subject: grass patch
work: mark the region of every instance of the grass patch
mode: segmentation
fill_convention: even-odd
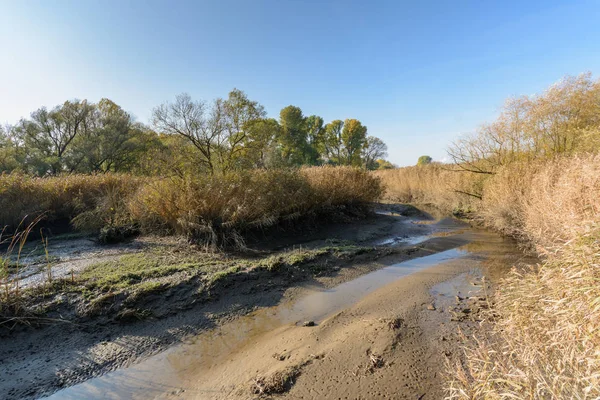
[[[324,275],[339,270],[340,260],[346,260],[374,248],[365,248],[346,242],[337,245],[330,245],[319,248],[300,248],[261,257],[231,256],[221,253],[212,253],[186,246],[165,250],[164,246],[153,247],[138,253],[125,254],[111,260],[99,262],[89,266],[78,275],[53,280],[37,287],[21,290],[22,305],[34,309],[61,309],[60,315],[68,314],[65,308],[75,312],[76,316],[92,317],[102,315],[111,315],[120,321],[137,320],[139,316],[135,310],[159,310],[157,315],[168,313],[168,304],[158,302],[159,297],[152,295],[166,293],[173,302],[181,305],[210,299],[219,292],[239,282],[236,277],[245,274],[257,274],[264,280],[279,275],[284,283],[293,276],[290,281]],[[132,314],[117,317],[123,309],[128,309]]]
[[[184,262],[172,264],[165,263],[164,260],[155,258],[151,255],[143,254],[133,254],[121,256],[116,260],[109,261],[96,264],[89,267],[80,275],[78,279],[83,281],[86,287],[91,288],[97,288],[103,291],[107,291],[129,287],[148,279],[164,277],[181,271],[201,268],[202,263]]]

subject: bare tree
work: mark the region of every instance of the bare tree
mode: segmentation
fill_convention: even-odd
[[[377,169],[378,167],[376,160],[383,158],[387,156],[387,145],[380,139],[371,135],[366,138],[365,144],[362,150],[362,157],[363,165],[365,169]]]
[[[165,103],[153,109],[153,122],[156,128],[164,133],[180,135],[190,141],[199,151],[201,155],[200,161],[212,175],[215,171],[214,164],[217,148],[221,144],[224,131],[222,100],[216,100],[208,113],[206,103],[199,101],[193,101],[188,94],[179,94],[174,103]]]
[[[597,151],[599,142],[597,132],[600,125],[600,81],[593,81],[590,73],[574,77],[566,77],[539,95],[508,99],[496,121],[482,126],[475,134],[462,138],[453,144],[448,151],[457,169],[476,173],[493,174],[498,167],[517,161],[551,157],[557,154],[570,153],[581,151]]]

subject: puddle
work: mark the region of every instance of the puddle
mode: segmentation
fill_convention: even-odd
[[[58,392],[47,399],[75,399],[88,398],[119,399],[123,398],[142,399],[151,398],[182,387],[187,387],[193,382],[187,382],[184,376],[190,376],[187,372],[216,365],[234,351],[251,342],[253,338],[287,324],[311,320],[319,323],[327,317],[356,303],[363,297],[397,279],[428,267],[461,257],[468,253],[464,250],[452,249],[428,256],[391,265],[372,272],[328,290],[315,292],[293,302],[282,303],[278,306],[262,309],[223,325],[217,329],[205,332],[188,340],[183,344],[174,347],[131,367],[115,371]]]
[[[401,237],[394,237],[385,239],[375,243],[375,245],[382,246],[408,245],[413,245],[421,243],[431,238],[431,235],[417,235],[419,236]]]
[[[402,215],[400,212],[392,211],[385,211],[377,210],[379,211],[375,211],[375,214],[381,215],[398,217],[402,217]]]
[[[467,299],[473,296],[479,296],[484,293],[483,284],[487,284],[482,282],[483,275],[481,269],[477,268],[465,273],[458,275],[452,279],[438,284],[431,288],[430,292],[436,300],[447,304],[445,305],[453,304],[456,296]]]

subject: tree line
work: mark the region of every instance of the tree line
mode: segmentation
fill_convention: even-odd
[[[242,169],[292,167],[307,165],[349,165],[368,169],[389,168],[392,164],[383,160],[387,153],[387,146],[381,139],[368,135],[366,127],[358,119],[334,120],[326,124],[322,117],[315,115],[305,116],[300,108],[290,105],[280,110],[279,119],[269,118],[263,106],[257,102],[249,99],[243,91],[234,88],[225,99],[219,98],[211,102],[193,100],[189,95],[183,94],[153,109],[150,126],[134,121],[132,116],[111,100],[103,99],[96,103],[80,100],[68,101],[49,110],[43,106],[14,125],[0,127],[0,171],[21,171],[41,176],[72,172],[85,173],[110,172],[123,172],[151,175],[202,173],[214,174]]]
[[[495,121],[483,125],[473,134],[462,138],[451,145],[448,152],[458,169],[481,174],[494,174],[497,169],[517,161],[529,161],[539,159],[549,159],[561,155],[569,155],[579,153],[594,152],[600,149],[600,80],[594,80],[589,72],[575,77],[567,76],[539,95],[509,98],[504,105],[499,116]]]

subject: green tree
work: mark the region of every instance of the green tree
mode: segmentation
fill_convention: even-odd
[[[281,152],[276,141],[280,134],[281,129],[277,120],[270,118],[263,118],[252,121],[248,127],[249,134],[243,154],[242,160],[244,160],[243,167],[250,168],[261,168],[281,165]]]
[[[366,140],[367,128],[359,121],[355,119],[346,119],[342,130],[341,137],[343,152],[344,164],[349,165],[360,166],[361,162],[360,155]]]
[[[305,162],[310,165],[318,165],[325,152],[325,131],[323,118],[312,114],[311,116],[307,117],[305,122],[307,131],[308,153]]]
[[[300,108],[292,105],[283,108],[280,112],[280,125],[281,129],[278,140],[281,147],[282,157],[285,162],[291,165],[302,165],[305,160],[308,146],[307,137],[306,121]]]
[[[431,163],[432,162],[432,158],[431,157],[427,155],[423,155],[418,158],[417,165],[426,165]]]
[[[198,162],[198,149],[188,140],[184,137],[179,135],[161,134],[156,134],[148,129],[140,138],[144,140],[144,150],[137,159],[137,163],[133,167],[133,171],[139,174],[154,176],[177,176],[181,178],[206,173],[206,166]]]
[[[249,100],[246,94],[242,91],[234,88],[229,94],[228,98],[223,103],[223,119],[224,133],[218,146],[221,169],[225,171],[236,167],[244,163],[239,162],[248,152],[249,146],[256,145],[258,141],[265,140],[264,133],[254,123],[265,118],[266,114],[264,107],[257,102]],[[253,138],[253,133],[259,136]]]
[[[344,122],[340,120],[335,120],[328,123],[325,127],[325,134],[324,143],[326,156],[327,160],[330,164],[339,165],[343,164],[342,141],[342,133],[344,125]]]
[[[382,170],[398,168],[395,165],[386,160],[382,159],[375,160],[378,165],[378,168],[376,169]]]
[[[31,119],[22,121],[22,132],[25,147],[38,157],[35,161],[38,165],[38,173],[44,173],[49,172],[55,174],[66,170],[66,159],[72,143],[77,136],[88,127],[86,122],[93,107],[85,101],[76,100],[67,102],[49,111],[43,107],[31,113]]]
[[[137,154],[135,136],[143,131],[140,126],[134,128],[131,116],[115,103],[108,99],[102,99],[98,104],[92,105],[87,117],[84,121],[84,127],[79,135],[73,141],[71,154],[67,163],[70,170],[76,170],[82,172],[102,172],[127,170],[129,165],[133,162],[132,158]]]
[[[13,136],[14,128],[8,125],[5,127],[0,126],[0,172],[10,172],[22,168],[22,160],[20,154],[18,143]]]

